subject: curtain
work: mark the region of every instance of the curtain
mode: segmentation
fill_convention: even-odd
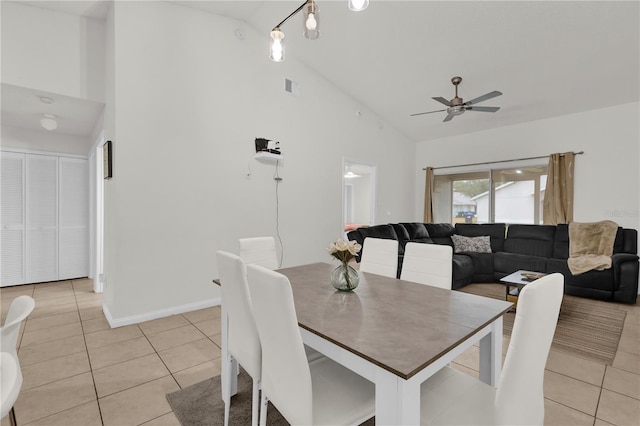
[[[428,223],[433,223],[434,220],[433,205],[434,180],[433,167],[427,167],[426,170],[425,193],[424,202],[424,217],[423,222]]]
[[[553,225],[572,222],[573,218],[574,186],[574,160],[575,154],[571,152],[555,153],[550,155],[548,166],[547,180],[543,204],[543,223]]]

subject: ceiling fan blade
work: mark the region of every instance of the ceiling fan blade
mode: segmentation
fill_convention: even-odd
[[[410,116],[415,116],[427,114],[433,113],[446,111],[446,109],[442,109],[444,110],[439,110],[426,112],[410,114]]]
[[[474,106],[467,106],[469,107],[465,107],[465,110],[475,111],[484,112],[494,112],[498,111],[501,107],[492,107]]]
[[[447,106],[453,106],[451,102],[448,100],[442,97],[433,97],[431,98]]]
[[[444,122],[446,122],[452,120],[452,118],[456,115],[454,114],[448,114],[443,121]]]
[[[468,105],[475,104],[482,102],[495,97],[502,95],[502,93],[498,91],[495,91],[491,92],[471,100],[464,103],[464,105]]]

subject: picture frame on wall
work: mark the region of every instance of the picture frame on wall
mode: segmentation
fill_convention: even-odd
[[[103,146],[103,173],[104,179],[112,179],[112,169],[113,171],[112,162],[112,141],[106,141]]]

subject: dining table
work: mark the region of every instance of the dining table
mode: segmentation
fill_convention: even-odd
[[[369,380],[375,384],[375,421],[377,425],[420,425],[421,384],[472,346],[479,344],[479,379],[495,388],[500,377],[502,358],[503,314],[512,307],[513,303],[359,271],[360,283],[355,290],[348,292],[335,291],[328,278],[337,265],[326,263],[314,263],[276,270],[288,278],[291,284],[299,328],[305,344]],[[225,348],[227,323],[223,299],[222,304],[222,367],[237,371],[237,366]],[[232,396],[236,391],[236,374],[232,374]]]

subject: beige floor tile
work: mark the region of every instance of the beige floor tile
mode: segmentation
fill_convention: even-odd
[[[63,305],[44,306],[40,306],[36,301],[36,306],[28,318],[29,320],[37,318],[45,317],[53,315],[58,315],[63,313],[72,312],[77,312],[78,308],[75,300]]]
[[[221,310],[220,306],[216,306],[212,307],[189,312],[181,314],[192,323],[196,323],[206,321],[210,321],[216,319],[220,320],[221,314]]]
[[[168,330],[150,335],[146,336],[158,352],[190,342],[202,339],[205,335],[192,325],[186,326]]]
[[[479,372],[475,370],[469,368],[463,365],[453,362],[452,361],[451,366],[451,367],[456,370],[464,373],[468,375],[477,379],[479,379]]]
[[[594,424],[594,426],[616,426],[611,423],[603,421],[603,420],[596,418]]]
[[[75,295],[77,301],[79,305],[85,304],[85,302],[96,302],[101,305],[102,303],[102,295],[98,293],[89,292],[85,292],[81,293],[76,292]],[[95,304],[91,305],[95,307]]]
[[[604,389],[603,388],[596,417],[613,424],[622,426],[639,424],[640,416],[640,400],[636,399]]]
[[[27,318],[25,326],[25,332],[35,331],[73,323],[80,322],[80,318],[77,310],[65,313],[37,318]]]
[[[173,375],[179,384],[181,388],[184,388],[212,377],[219,376],[221,373],[221,359],[219,358],[178,372]]]
[[[50,416],[46,417],[24,426],[102,426],[102,421],[98,404],[96,400],[80,405]]]
[[[94,370],[93,374],[97,392],[99,398],[143,384],[171,374],[157,354],[154,353],[149,355],[103,368]]]
[[[103,346],[132,339],[137,337],[141,337],[143,334],[137,325],[132,325],[111,329],[98,331],[86,334],[85,336],[87,347],[90,350]]]
[[[37,304],[38,302],[49,303],[50,302],[55,303],[57,302],[52,302],[52,299],[64,298],[75,297],[75,293],[71,287],[67,288],[51,289],[43,291],[39,291],[37,285],[34,291],[33,297],[36,301]]]
[[[221,334],[221,319],[215,319],[213,320],[208,320],[200,322],[194,323],[194,327],[195,326],[206,335],[210,337],[212,336]]]
[[[553,401],[545,399],[544,404],[545,412],[544,425],[548,426],[561,425],[589,426],[593,425],[594,417],[568,407]]]
[[[173,315],[167,317],[161,318],[154,320],[148,321],[138,324],[138,325],[145,334],[148,335],[172,329],[189,325],[189,321],[188,321],[181,315]]]
[[[162,416],[144,423],[143,422],[142,426],[181,426],[181,424],[173,412],[171,412]]]
[[[102,302],[101,298],[84,298],[86,299],[81,299],[77,301],[78,309],[81,311],[87,311],[91,309],[99,308],[101,312],[102,310]],[[84,318],[87,319],[89,318]]]
[[[83,334],[69,337],[49,342],[22,347],[18,351],[20,362],[22,367],[49,360],[59,357],[79,352],[86,352],[86,347]]]
[[[618,351],[626,352],[637,355],[640,355],[640,327],[629,327],[625,326],[622,333],[618,347]]]
[[[103,424],[106,426],[119,426],[138,425],[157,418],[170,412],[172,412],[165,395],[179,389],[178,385],[170,375],[151,382],[99,399],[99,403],[103,418]]]
[[[155,351],[145,336],[135,338],[92,349],[89,349],[89,356],[92,368],[94,370],[142,357],[156,352]]]
[[[546,370],[544,380],[544,396],[548,399],[585,413],[591,416],[595,416],[600,391],[600,387],[596,386],[550,371]]]
[[[640,375],[633,374],[626,371],[620,370],[614,367],[607,367],[603,385],[603,388],[635,398],[640,400]]]
[[[212,342],[206,338],[188,343],[183,345],[159,352],[159,355],[172,373],[174,373],[199,364],[221,357],[221,350]]]
[[[91,373],[83,373],[83,374],[22,391],[15,405],[16,418],[19,425],[28,423],[51,415],[56,414],[76,406],[87,403],[96,399],[95,390]]]
[[[91,333],[97,331],[107,330],[111,328],[106,318],[103,317],[99,318],[90,319],[85,321],[82,321],[82,325],[84,333]]]
[[[19,347],[26,347],[30,345],[38,344],[83,334],[81,326],[79,322],[67,324],[49,329],[45,329],[24,333]]]
[[[220,349],[222,346],[222,338],[221,334],[215,334],[217,335],[208,336]]]
[[[623,370],[636,374],[640,374],[640,356],[628,352],[618,351],[615,358],[612,366],[617,368]]]
[[[71,292],[68,292],[68,294],[65,294],[59,297],[55,297],[43,299],[38,299],[34,298],[36,302],[36,306],[34,310],[45,308],[50,307],[72,303],[76,303],[75,295]]]
[[[22,389],[27,389],[45,384],[91,371],[87,352],[83,351],[42,362],[25,366],[22,366],[23,380]]]
[[[454,359],[453,363],[454,362],[461,365],[466,367],[472,370],[479,371],[479,347],[475,346],[472,346],[461,354],[461,355]]]
[[[82,307],[78,306],[79,313],[82,321],[85,321],[91,319],[100,318],[104,318],[104,314],[103,309],[101,304],[98,306]]]
[[[547,360],[546,369],[554,372],[580,380],[601,387],[605,372],[605,365],[581,358],[572,356],[562,352],[551,350]]]

